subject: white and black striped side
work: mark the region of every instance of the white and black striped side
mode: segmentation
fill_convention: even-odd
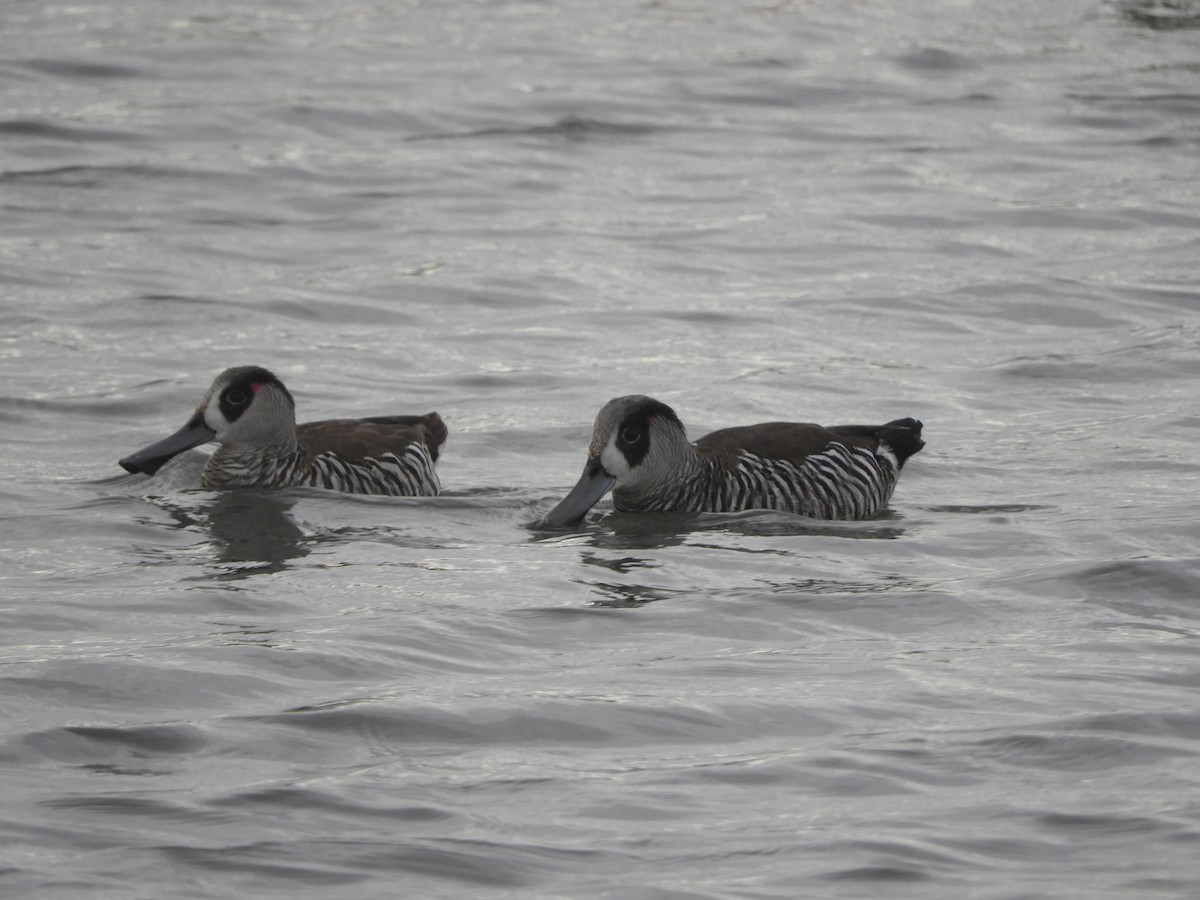
[[[856,520],[872,517],[887,505],[897,482],[897,469],[892,454],[883,445],[877,454],[865,449],[832,442],[825,450],[807,457],[802,464],[764,458],[744,451],[738,455],[736,467],[728,468],[721,460],[708,460],[697,475],[640,495],[614,494],[614,505],[620,510],[630,512],[670,511],[691,512],[726,512],[760,509],[786,511],[823,519]]]
[[[788,461],[767,459],[747,453],[739,454],[737,468],[723,471],[720,508],[725,511],[760,508],[795,512],[821,519],[858,520],[874,516],[888,503],[897,481],[897,469],[893,456],[882,446],[878,454],[864,448],[831,443],[825,450],[809,456],[799,465]]]
[[[313,458],[311,465],[292,483],[354,493],[395,496],[436,496],[440,491],[440,484],[429,449],[424,443],[414,442],[398,453],[389,452],[351,462],[333,453],[324,453]]]

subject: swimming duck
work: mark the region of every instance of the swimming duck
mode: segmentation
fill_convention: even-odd
[[[441,486],[434,467],[448,430],[436,411],[423,416],[391,416],[360,419],[342,419],[296,424],[293,397],[283,383],[264,367],[246,366],[227,369],[218,375],[193,416],[177,433],[118,461],[128,472],[153,475],[170,459],[188,449],[215,440],[220,446],[202,469],[201,480],[206,488],[312,486],[352,493],[403,496],[438,495]]]
[[[899,419],[880,426],[836,426],[775,422],[717,430],[691,443],[677,414],[666,404],[639,394],[609,400],[597,416],[584,470],[577,484],[536,527],[573,528],[611,488],[617,511],[729,512],[756,509],[783,510],[823,519],[864,519],[875,515],[888,503],[904,461],[923,447],[921,422],[912,418]]]

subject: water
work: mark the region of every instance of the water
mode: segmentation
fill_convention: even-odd
[[[1188,3],[417,3],[9,3],[0,8],[0,228],[2,769],[0,888],[6,897],[1042,897],[1193,897],[1200,888],[1200,535],[1198,495],[1200,8]],[[929,445],[905,470],[888,516],[866,523],[820,523],[778,514],[631,517],[602,506],[580,533],[542,537],[523,529],[575,483],[594,414],[611,395],[644,391],[672,404],[692,431],[783,418],[830,423],[923,417]],[[195,459],[154,481],[123,475],[114,460],[180,426],[218,370],[247,362],[272,367],[296,394],[301,419],[440,410],[451,427],[437,500],[354,498],[310,490],[216,494],[195,489]]]

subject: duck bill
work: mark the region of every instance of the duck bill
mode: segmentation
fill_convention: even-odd
[[[613,487],[615,480],[603,467],[598,458],[593,458],[588,461],[578,482],[572,489],[537,525],[542,528],[553,529],[565,529],[577,526],[596,503]]]
[[[182,428],[171,436],[149,446],[120,460],[119,465],[130,473],[155,474],[164,464],[177,455],[189,449],[211,441],[215,438],[215,431],[207,426],[202,415],[198,413]]]

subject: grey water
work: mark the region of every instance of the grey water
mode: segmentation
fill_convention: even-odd
[[[531,2],[6,1],[0,8],[0,887],[3,897],[1160,898],[1200,894],[1200,9],[1194,1]],[[837,424],[920,416],[929,445],[907,465],[887,516],[837,524],[772,513],[636,517],[602,504],[579,531],[548,536],[525,529],[576,481],[596,411],[609,397],[638,392],[671,403],[696,438],[711,428],[779,419]],[[212,492],[199,489],[196,455],[150,479],[123,474],[115,460],[177,429],[224,366],[267,365],[296,395],[300,420],[439,410],[450,426],[439,499],[362,498],[315,490]]]

